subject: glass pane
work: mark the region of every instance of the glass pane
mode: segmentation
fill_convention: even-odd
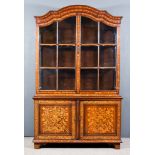
[[[40,30],[40,43],[44,43],[48,44],[52,43],[56,43],[56,23],[54,23],[50,25],[45,27],[41,27]]]
[[[41,53],[40,57],[41,61],[41,66],[44,67],[55,67],[56,65],[56,47],[55,46],[53,47],[41,47]]]
[[[115,67],[115,47],[100,47],[100,67]]]
[[[75,47],[63,47],[65,46],[61,47],[59,45],[59,51],[58,55],[60,55],[58,57],[59,67],[75,67]]]
[[[116,38],[115,36],[116,32],[116,28],[108,26],[102,23],[100,23],[100,43],[115,43],[116,41],[115,42]]]
[[[81,17],[81,42],[84,43],[98,43],[98,23],[90,19],[85,17]]]
[[[75,88],[75,70],[68,69],[64,69],[63,71],[63,69],[59,69],[58,74],[58,89],[61,90],[74,90]]]
[[[98,47],[90,46],[92,47],[81,47],[81,67],[97,67],[98,63]]]
[[[56,70],[44,69],[42,69],[40,73],[41,74],[40,77],[40,89],[45,90],[55,90],[56,88]]]
[[[97,90],[97,70],[93,69],[82,69],[81,72],[81,90]]]
[[[60,22],[59,22],[58,26],[59,24],[58,33],[59,43],[65,43],[63,44],[68,43],[75,43],[76,29],[76,17],[72,17],[68,18]]]
[[[115,70],[113,69],[103,69],[105,70],[101,69],[100,70],[100,74],[99,72],[100,76],[99,78],[100,78],[99,84],[100,82],[99,86],[101,91],[102,90],[114,90],[115,88]]]

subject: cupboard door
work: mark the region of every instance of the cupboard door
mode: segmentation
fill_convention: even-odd
[[[111,139],[120,139],[120,101],[81,101],[80,104],[80,121],[81,119],[80,126],[81,130],[80,135],[81,139],[104,139],[102,140]]]
[[[70,101],[50,100],[40,100],[39,103],[39,111],[38,109],[39,115],[39,139],[74,139],[75,137],[75,103],[74,101]]]

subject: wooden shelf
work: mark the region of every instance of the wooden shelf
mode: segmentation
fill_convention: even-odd
[[[100,44],[96,43],[97,44],[79,44],[82,46],[116,46],[117,44],[108,43],[104,44]],[[76,46],[76,44],[46,44],[40,43],[40,46],[58,46],[56,45],[61,46]]]
[[[40,69],[75,69],[75,67],[40,67]]]
[[[102,69],[116,69],[116,67],[81,67],[81,69],[99,69],[97,68]]]
[[[77,44],[44,44],[40,43],[40,46],[58,46],[56,45],[61,46],[75,46]]]
[[[100,44],[95,43],[97,44],[81,44],[81,46],[98,46]]]
[[[77,44],[56,44],[59,46],[75,46]]]
[[[58,69],[75,69],[75,67],[58,67]]]
[[[116,46],[118,44],[109,43],[106,43],[102,44],[98,44],[101,46]]]
[[[40,67],[40,69],[56,69],[56,67]]]
[[[97,44],[81,44],[81,46],[116,46],[118,44],[108,43],[104,44],[100,44],[96,43]]]
[[[40,43],[40,46],[56,46],[58,44],[48,44]]]
[[[98,69],[98,67],[81,67],[81,69]]]
[[[99,67],[99,69],[116,69],[116,67]]]

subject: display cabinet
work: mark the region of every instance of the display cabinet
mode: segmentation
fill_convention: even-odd
[[[115,148],[120,148],[121,136],[120,130],[121,126],[121,96],[119,95],[120,83],[120,30],[121,16],[111,16],[108,12],[96,9],[92,7],[79,5],[74,6],[68,6],[56,11],[50,11],[44,15],[35,17],[36,19],[36,93],[34,97],[34,148],[40,148],[41,144],[52,143],[109,143],[114,144]]]

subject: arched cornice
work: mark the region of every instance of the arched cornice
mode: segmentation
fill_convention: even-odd
[[[99,10],[95,8],[89,6],[83,5],[71,5],[73,6],[68,6],[60,9],[56,11],[50,11],[47,13],[41,16],[35,16],[36,20],[36,23],[40,26],[45,26],[49,25],[54,22],[57,21],[59,21],[69,17],[79,15],[83,16],[87,16],[89,18],[93,19],[93,20],[102,22],[106,24],[107,25],[114,27],[119,26],[121,22],[121,16],[113,16],[106,11],[104,10]]]

